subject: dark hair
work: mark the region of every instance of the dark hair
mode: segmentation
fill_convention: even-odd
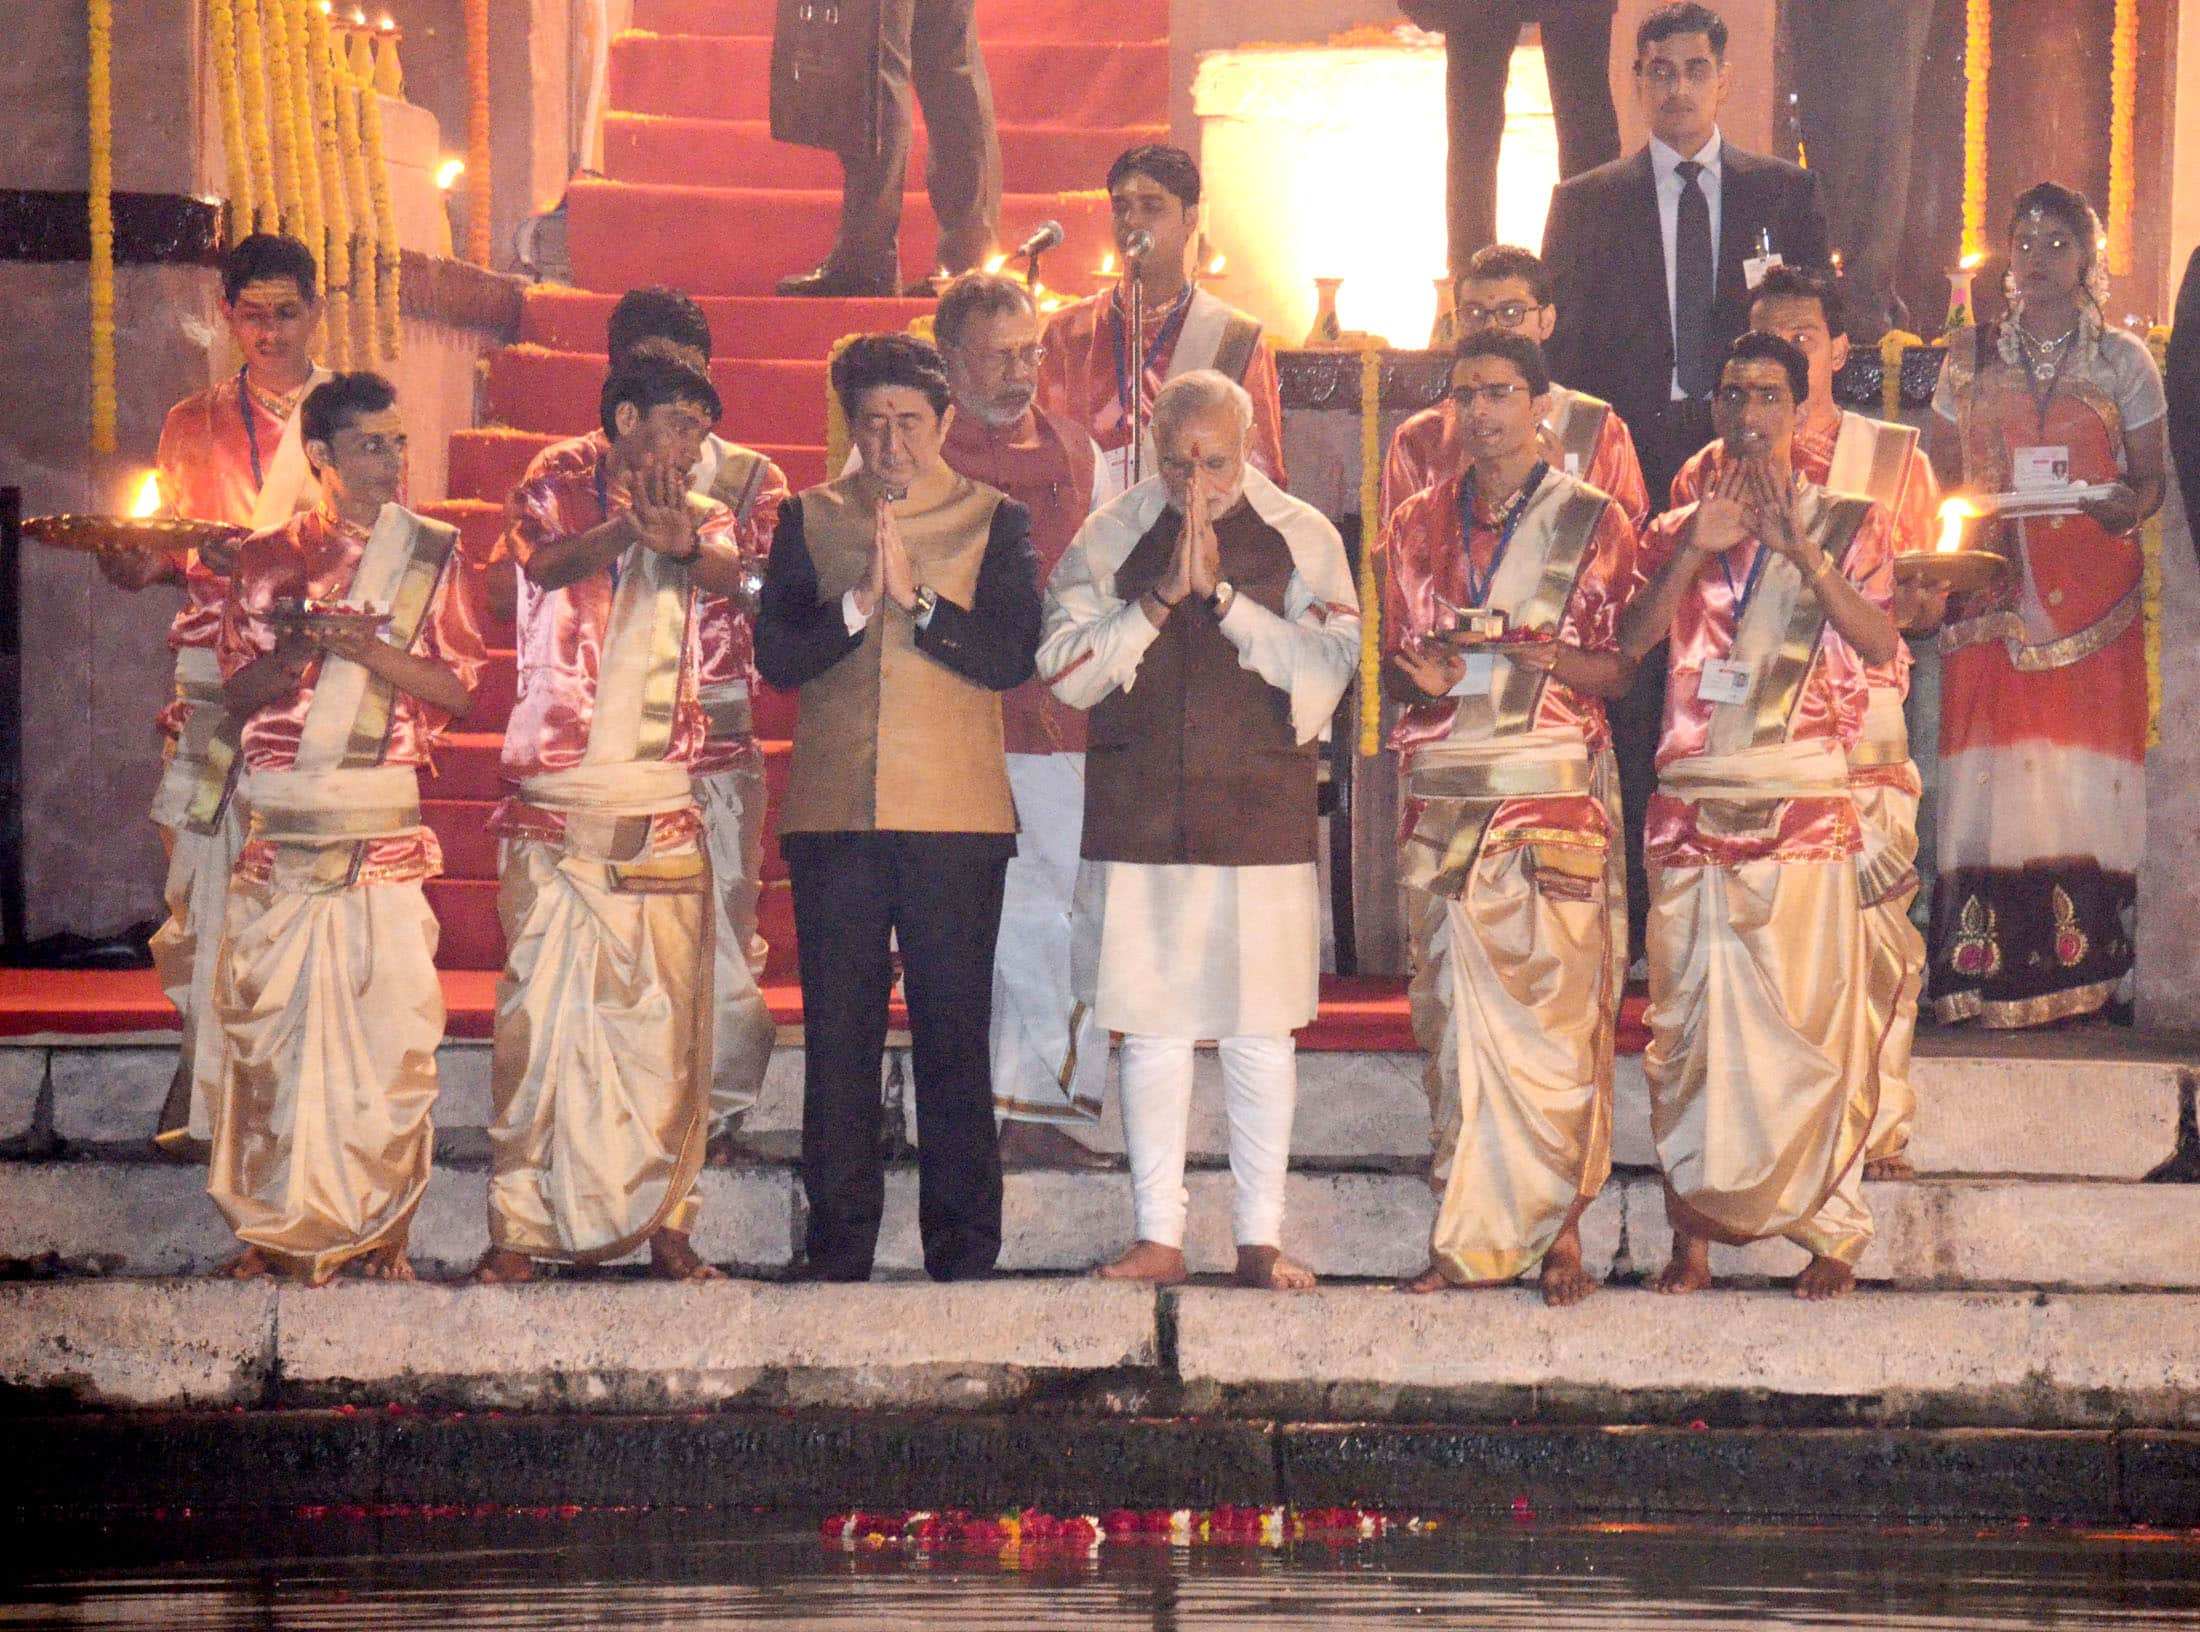
[[[660,285],[629,290],[616,302],[607,322],[607,347],[612,368],[618,368],[630,350],[641,341],[655,338],[698,350],[707,361],[712,356],[712,337],[709,323],[698,303],[685,293]]]
[[[310,303],[317,298],[317,265],[311,249],[296,238],[256,232],[240,240],[225,256],[222,265],[223,302],[233,304],[244,287],[253,282],[287,277],[293,280],[302,299]]]
[[[907,333],[886,333],[858,336],[840,351],[830,365],[830,382],[848,419],[856,418],[863,394],[882,386],[908,387],[923,394],[936,414],[945,414],[951,399],[944,362],[935,346]]]
[[[1769,268],[1751,296],[1751,310],[1768,299],[1807,299],[1818,302],[1830,338],[1840,338],[1847,334],[1845,304],[1836,280],[1812,269],[1782,265]]]
[[[600,418],[605,437],[617,440],[616,409],[623,404],[632,404],[645,417],[654,408],[669,404],[685,404],[704,408],[714,424],[722,412],[721,397],[705,373],[669,355],[645,348],[628,355],[608,376],[600,397]]]
[[[360,371],[334,374],[304,397],[300,410],[301,441],[331,443],[336,433],[354,422],[358,417],[394,408],[397,393],[391,383],[379,373]]]
[[[1106,178],[1106,189],[1111,195],[1122,180],[1131,174],[1141,174],[1156,182],[1187,208],[1198,205],[1201,193],[1201,175],[1197,164],[1188,152],[1174,145],[1154,143],[1135,146],[1122,153],[1111,165]]]
[[[2081,243],[2083,256],[2081,279],[2092,271],[2098,253],[2097,236],[2100,230],[2099,219],[2082,193],[2051,181],[2039,181],[2019,195],[2012,205],[2006,237],[2013,239],[2019,224],[2026,215],[2036,212],[2045,214],[2063,223]]]
[[[1689,0],[1676,0],[1672,3],[1661,5],[1644,17],[1636,32],[1636,61],[1640,62],[1651,44],[1676,36],[1699,33],[1707,36],[1714,58],[1723,61],[1728,41],[1728,28],[1722,17],[1708,6]]]
[[[1519,371],[1534,396],[1548,395],[1553,381],[1541,345],[1524,335],[1496,329],[1487,329],[1462,338],[1454,344],[1454,363],[1483,357],[1508,361]]]
[[[1742,333],[1731,345],[1721,366],[1722,378],[1726,366],[1743,361],[1773,361],[1781,365],[1787,376],[1793,400],[1799,406],[1809,397],[1809,371],[1807,359],[1793,343],[1777,335],[1751,330]]]
[[[1004,273],[971,270],[955,278],[937,300],[933,329],[935,341],[940,348],[958,345],[967,326],[978,318],[1020,311],[1036,312],[1036,303],[1023,281]]]
[[[1528,284],[1537,302],[1542,305],[1550,304],[1554,293],[1550,276],[1543,262],[1536,254],[1520,246],[1493,244],[1477,250],[1454,282],[1454,286],[1470,281],[1495,281],[1517,277]]]

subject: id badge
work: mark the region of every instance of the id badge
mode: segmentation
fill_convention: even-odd
[[[1581,467],[1581,455],[1577,452],[1568,451],[1564,456],[1564,470],[1566,475],[1572,478],[1580,479],[1583,473]]]
[[[1462,698],[1487,695],[1493,692],[1498,659],[1494,653],[1487,651],[1475,651],[1464,654],[1464,668],[1460,679],[1450,688],[1449,695]]]
[[[1743,264],[1746,286],[1749,291],[1756,290],[1770,270],[1784,265],[1784,260],[1777,251],[1747,258]]]
[[[2012,476],[2014,490],[2020,493],[2059,489],[2070,484],[2070,453],[2067,445],[2041,445],[2016,448],[2013,459]]]
[[[1712,659],[1705,662],[1700,672],[1698,694],[1700,700],[1716,704],[1733,704],[1747,702],[1751,693],[1753,674],[1751,666],[1730,660]]]

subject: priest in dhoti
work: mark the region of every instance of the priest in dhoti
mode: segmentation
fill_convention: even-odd
[[[1553,382],[1540,448],[1550,467],[1612,496],[1637,534],[1648,518],[1648,495],[1629,428],[1608,402]],[[1540,345],[1550,339],[1557,317],[1552,280],[1537,255],[1514,245],[1488,245],[1476,252],[1454,284],[1453,333],[1462,340],[1487,331],[1514,334]],[[1380,503],[1385,520],[1411,495],[1465,470],[1472,457],[1464,439],[1460,404],[1450,397],[1407,418],[1393,434],[1383,473]]]
[[[898,945],[908,1010],[919,1147],[918,1224],[926,1273],[942,1282],[990,1275],[1000,1251],[1003,1190],[986,1047],[1005,871],[1017,845],[1017,814],[1006,771],[1000,696],[1029,679],[1039,632],[1039,600],[1024,507],[943,462],[951,399],[946,368],[934,346],[904,333],[861,336],[835,357],[830,378],[861,457],[859,468],[804,492],[781,510],[758,620],[758,666],[772,684],[801,690],[797,732],[779,830],[792,881],[806,1030],[801,1172],[808,1206],[803,1273],[823,1282],[869,1278],[886,1197],[880,1141],[880,1078]]]
[[[1033,678],[1001,696],[1006,766],[1018,818],[1017,854],[1008,862],[994,969],[990,1044],[994,1102],[1004,1165],[1058,1168],[1107,1168],[1113,1161],[1072,1135],[1100,1119],[1107,1066],[1108,1036],[1070,988],[1070,914],[1079,861],[1085,777],[1085,719]],[[1043,356],[1036,307],[1024,283],[1007,275],[976,271],[955,279],[938,301],[933,336],[944,360],[954,410],[941,452],[949,469],[1007,494],[1028,512],[1037,576],[1049,574],[1086,518],[1117,491],[1110,470],[1084,426],[1035,404],[1034,379]]]
[[[1926,944],[1910,914],[1919,890],[1918,811],[1924,784],[1910,754],[1904,711],[1913,660],[1904,640],[1891,661],[1867,667],[1868,705],[1863,738],[1849,754],[1850,783],[1865,835],[1859,877],[1871,971],[1870,994],[1881,1042],[1879,1109],[1866,1154],[1865,1178],[1890,1179],[1915,1175],[1906,1153],[1917,1104],[1910,1078],[1911,1052],[1926,961]],[[1752,295],[1751,328],[1787,338],[1810,364],[1810,394],[1798,416],[1791,446],[1793,466],[1807,481],[1834,492],[1868,496],[1887,511],[1896,554],[1933,549],[1939,486],[1914,428],[1843,411],[1833,399],[1832,381],[1848,357],[1847,325],[1839,285],[1813,270],[1775,267]],[[1897,583],[1891,610],[1904,634],[1930,634],[1946,614],[1946,591]],[[1672,486],[1673,505],[1691,504],[1716,485],[1726,460],[1726,443],[1716,440],[1683,465]]]
[[[1185,151],[1161,143],[1130,148],[1116,159],[1107,176],[1116,244],[1125,270],[1113,291],[1060,308],[1048,319],[1037,385],[1038,404],[1086,427],[1102,451],[1118,489],[1156,472],[1155,445],[1149,428],[1156,393],[1166,381],[1193,371],[1217,370],[1245,388],[1255,408],[1248,460],[1277,486],[1285,483],[1277,369],[1258,322],[1197,285],[1198,268],[1187,269],[1197,243],[1202,183],[1197,165]],[[1132,310],[1139,314],[1141,358],[1130,358]],[[1150,431],[1136,451],[1133,446],[1133,412]]]
[[[1122,1033],[1120,1089],[1133,1192],[1136,1244],[1099,1275],[1168,1285],[1184,1279],[1184,1176],[1195,1043],[1218,1042],[1228,1115],[1238,1280],[1264,1289],[1311,1287],[1311,1273],[1281,1253],[1284,1191],[1296,1090],[1293,1032],[1316,1015],[1320,919],[1317,885],[1316,740],[1350,681],[1357,659],[1360,616],[1350,568],[1335,528],[1248,465],[1256,411],[1244,388],[1223,374],[1201,370],[1170,381],[1154,399],[1159,471],[1091,517],[1051,575],[1040,667],[1058,698],[1089,711],[1083,850],[1072,924],[1074,988],[1104,1028]]]
[[[453,589],[455,530],[396,504],[406,438],[390,384],[374,373],[352,373],[317,386],[301,407],[302,444],[320,479],[320,506],[243,543],[219,637],[227,701],[239,720],[250,828],[228,895],[213,1002],[226,1048],[210,1108],[209,1192],[246,1247],[229,1274],[283,1272],[319,1284],[348,1269],[379,1278],[410,1279],[407,1233],[431,1174],[437,1053],[446,1011],[433,959],[439,932],[422,884],[441,870],[440,846],[422,819],[416,773],[447,723],[467,713],[486,655],[467,597]]]
[[[721,403],[707,376],[667,356],[634,354],[608,378],[600,402],[602,429],[541,452],[507,505],[506,545],[518,566],[518,690],[505,735],[503,774],[518,786],[491,818],[500,846],[499,912],[508,951],[495,1011],[490,1248],[476,1274],[485,1282],[529,1279],[536,1261],[595,1263],[623,1257],[647,1242],[654,1274],[678,1280],[715,1277],[690,1244],[706,1138],[711,1052],[711,879],[691,777],[708,735],[698,684],[702,640],[694,603],[698,592],[737,593],[743,570],[730,511],[687,487]]]
[[[1793,426],[1809,393],[1809,363],[1787,339],[1752,331],[1733,342],[1714,393],[1714,419],[1729,464],[1706,497],[1653,522],[1640,551],[1642,587],[1622,619],[1622,651],[1635,658],[1670,633],[1672,668],[1647,829],[1652,905],[1648,927],[1651,1121],[1674,1232],[1672,1258],[1655,1282],[1661,1291],[1688,1292],[1710,1284],[1710,1245],[1785,1236],[1812,1255],[1795,1288],[1806,1299],[1847,1293],[1873,1228],[1861,1191],[1863,1157],[1877,1110],[1880,1031],[1870,986],[1870,947],[1857,885],[1866,836],[1849,783],[1849,756],[1865,738],[1870,666],[1894,660],[1891,524],[1879,504],[1808,483],[1792,465]]]
[[[723,505],[733,517],[734,539],[744,564],[741,592],[731,595],[699,590],[694,604],[700,641],[698,686],[708,728],[704,747],[691,775],[711,871],[713,969],[709,1165],[725,1165],[752,1152],[741,1141],[741,1129],[759,1096],[777,1033],[760,985],[769,949],[758,927],[766,795],[764,763],[753,733],[754,649],[754,586],[760,583],[780,505],[789,496],[786,476],[770,457],[710,432],[689,477],[689,491]],[[630,290],[614,305],[606,326],[610,363],[614,370],[639,349],[666,355],[708,374],[712,338],[707,318],[693,298],[667,287]]]
[[[1553,466],[1541,435],[1552,387],[1539,345],[1518,334],[1487,328],[1457,343],[1451,391],[1467,468],[1408,498],[1392,516],[1386,539],[1385,688],[1404,706],[1391,740],[1401,757],[1401,867],[1415,955],[1409,997],[1433,1114],[1432,1184],[1440,1198],[1427,1271],[1404,1285],[1411,1292],[1500,1284],[1535,1269],[1547,1303],[1573,1305],[1592,1292],[1577,1222],[1609,1174],[1614,1037],[1625,936],[1618,796],[1602,699],[1624,695],[1632,666],[1618,653],[1619,618],[1634,577],[1635,530],[1617,499]]]
[[[180,1059],[154,1135],[161,1149],[178,1156],[203,1155],[208,1137],[207,1096],[221,1075],[221,1031],[209,1009],[229,876],[243,842],[246,820],[235,797],[237,728],[222,704],[216,638],[233,560],[229,547],[213,544],[182,559],[152,552],[101,556],[109,580],[134,591],[160,582],[178,584],[186,597],[169,630],[175,658],[174,698],[158,719],[167,743],[164,773],[151,812],[170,858],[164,892],[169,915],[150,943],[156,967],[181,1024]],[[223,259],[221,308],[229,334],[244,359],[238,371],[170,408],[158,444],[157,475],[164,512],[267,531],[316,503],[319,487],[304,454],[297,410],[308,389],[330,377],[311,360],[310,343],[320,315],[315,261],[306,246],[293,239],[255,233],[239,242]]]

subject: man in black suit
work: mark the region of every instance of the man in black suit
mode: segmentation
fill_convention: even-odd
[[[2200,547],[2200,248],[2189,259],[2178,292],[2163,382],[2169,405],[2167,421],[2171,454],[2183,497],[2189,533]]]
[[[1618,157],[1619,133],[1609,74],[1610,36],[1616,0],[1399,0],[1400,8],[1414,24],[1446,36],[1448,262],[1454,277],[1462,275],[1474,252],[1497,241],[1496,212],[1499,157],[1505,124],[1505,91],[1514,50],[1524,27],[1538,24],[1558,142],[1561,176],[1572,177]]]
[[[1771,255],[1792,266],[1824,268],[1828,260],[1826,214],[1817,179],[1800,167],[1725,143],[1716,120],[1733,84],[1725,22],[1706,5],[1676,2],[1652,10],[1636,30],[1635,92],[1652,134],[1646,149],[1559,184],[1551,199],[1541,253],[1554,285],[1558,324],[1548,349],[1554,376],[1612,403],[1632,430],[1653,507],[1663,509],[1676,471],[1712,435],[1710,399],[1726,349],[1748,326],[1750,288]],[[1610,706],[1626,824],[1631,957],[1640,951],[1649,890],[1641,859],[1643,813],[1655,784],[1654,758],[1662,713],[1665,665],[1662,647],[1644,659],[1631,694]]]

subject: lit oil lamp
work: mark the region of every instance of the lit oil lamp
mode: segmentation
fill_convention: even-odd
[[[1940,529],[1933,549],[1899,554],[1894,559],[1895,574],[1900,583],[1929,585],[1961,594],[1990,586],[2009,566],[2007,558],[1990,550],[1965,547],[1966,526],[1985,513],[1969,500],[1955,494],[1943,501],[1937,513]]]
[[[137,483],[126,515],[52,515],[29,518],[22,524],[24,537],[48,546],[97,552],[152,551],[179,554],[219,541],[241,537],[248,530],[226,523],[165,515],[166,499],[156,472],[148,470]]]

